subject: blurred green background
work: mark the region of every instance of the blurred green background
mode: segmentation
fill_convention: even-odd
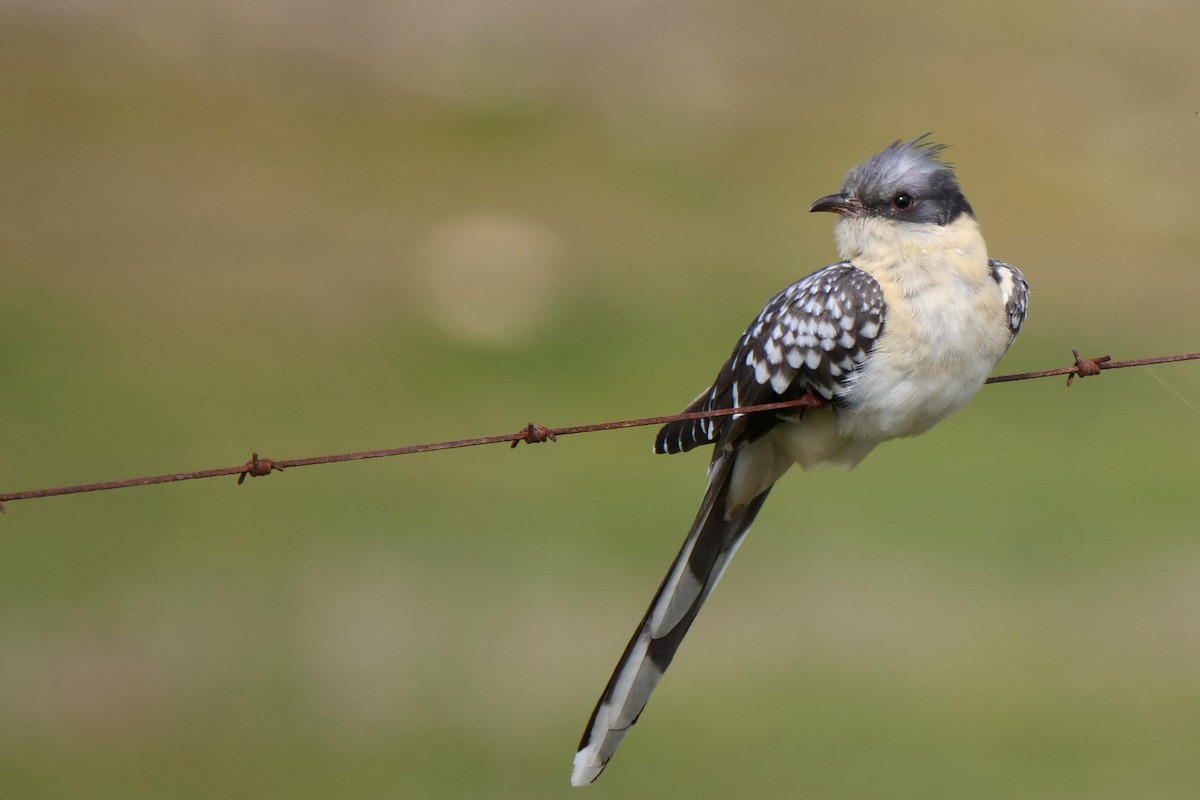
[[[1035,288],[1030,320],[1001,373],[1067,364],[1070,346],[1123,358],[1199,349],[1200,6],[1193,2],[870,3],[286,0],[271,3],[0,0],[0,487],[5,491],[227,465],[259,452],[277,459],[512,431],[531,420],[556,426],[676,411],[706,386],[746,324],[775,290],[834,259],[830,219],[805,213],[857,161],[896,139],[929,131],[947,143],[995,255],[1022,266]],[[289,471],[236,488],[233,478],[15,503],[0,521],[0,796],[7,798],[521,798],[588,797],[1193,798],[1200,795],[1200,526],[1200,367],[1185,364],[1109,373],[1065,389],[1060,380],[995,386],[929,436],[885,446],[855,471],[788,476],[635,731],[595,787],[569,789],[572,752],[597,695],[684,534],[702,490],[706,456],[652,457],[650,429]]]

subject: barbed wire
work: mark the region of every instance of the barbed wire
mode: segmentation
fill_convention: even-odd
[[[742,407],[693,412],[554,428],[532,423],[514,433],[420,444],[384,449],[280,460],[261,457],[255,452],[250,460],[241,465],[102,482],[5,493],[0,493],[0,511],[4,511],[4,504],[13,501],[235,475],[240,486],[247,477],[262,477],[276,471],[320,464],[347,462],[510,442],[511,448],[524,441],[530,444],[557,440],[558,436],[663,424],[672,422],[824,405],[824,401],[809,393],[800,399]],[[994,384],[1067,375],[1068,387],[1077,378],[1091,377],[1107,370],[1200,359],[1200,352],[1186,353],[1113,362],[1109,355],[1088,359],[1083,358],[1077,349],[1072,349],[1074,363],[1066,367],[989,377],[984,383]]]

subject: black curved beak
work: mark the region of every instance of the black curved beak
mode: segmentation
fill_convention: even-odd
[[[822,197],[813,202],[810,208],[810,212],[830,212],[848,216],[860,216],[866,211],[865,207],[859,199],[847,193],[837,193]]]

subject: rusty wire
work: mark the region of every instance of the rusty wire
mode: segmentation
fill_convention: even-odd
[[[664,424],[669,422],[813,406],[814,400],[811,394],[799,399],[737,408],[703,411],[555,428],[532,423],[514,433],[412,445],[402,447],[281,460],[265,458],[253,453],[250,460],[241,465],[120,480],[6,493],[0,493],[0,512],[11,501],[158,484],[213,477],[237,475],[239,485],[248,477],[261,477],[277,471],[304,466],[362,460],[502,443],[516,447],[520,442],[533,443],[556,441],[559,436],[607,430]],[[1094,376],[1106,370],[1200,359],[1200,352],[1178,354],[1113,362],[1109,355],[1088,359],[1083,358],[1077,349],[1073,349],[1074,363],[1067,367],[990,377],[985,383],[993,384],[1066,375],[1068,387],[1074,379]]]

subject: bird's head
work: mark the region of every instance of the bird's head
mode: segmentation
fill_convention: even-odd
[[[811,205],[810,211],[827,211],[841,215],[838,233],[839,242],[847,244],[852,240],[861,240],[864,235],[890,237],[905,230],[916,231],[909,225],[932,226],[951,226],[965,214],[973,220],[973,212],[959,185],[952,166],[938,158],[945,146],[926,141],[927,134],[908,141],[897,141],[854,167],[846,174],[841,192],[821,197]]]
[[[955,221],[962,213],[973,214],[971,207],[961,190],[952,166],[938,158],[946,146],[926,141],[929,133],[906,142],[897,141],[854,167],[846,175],[841,192],[820,198],[811,205],[810,211],[827,211],[850,217],[880,217],[898,221],[947,225]]]

